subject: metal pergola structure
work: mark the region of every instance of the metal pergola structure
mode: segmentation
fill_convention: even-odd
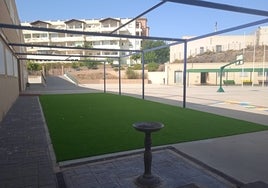
[[[96,48],[70,47],[65,47],[46,45],[38,45],[28,44],[14,43],[5,41],[9,46],[12,49],[13,46],[27,47],[38,47],[55,49],[60,48],[72,49],[89,50],[106,51],[129,52],[129,55],[119,56],[98,56],[70,55],[66,55],[66,58],[73,57],[82,57],[107,58],[118,58],[119,62],[119,66],[121,66],[120,59],[134,54],[139,52],[142,56],[141,60],[142,66],[142,99],[144,99],[144,89],[145,91],[144,82],[144,54],[148,52],[168,47],[179,44],[184,44],[184,57],[183,80],[183,108],[187,107],[186,106],[186,83],[187,61],[187,46],[188,42],[194,41],[200,39],[225,33],[234,31],[258,25],[268,23],[268,11],[261,10],[241,7],[231,5],[199,0],[163,0],[157,4],[149,9],[143,12],[128,22],[122,25],[110,33],[85,32],[81,31],[68,30],[64,30],[48,28],[33,27],[27,26],[15,25],[0,23],[0,28],[12,29],[27,30],[41,31],[61,33],[74,34],[79,34],[87,36],[111,37],[116,38],[134,39],[151,40],[156,40],[169,41],[170,43],[166,45],[150,49],[142,50],[132,50],[118,49]],[[163,5],[169,2],[180,4],[184,4],[188,5],[214,9],[247,14],[267,17],[267,18],[241,25],[214,32],[188,39],[175,38],[161,37],[139,36],[117,34],[113,34],[119,30],[123,27],[144,15]],[[13,53],[19,60],[27,60],[27,55],[34,55],[61,56],[58,54],[44,54],[22,53],[16,53],[13,49]],[[119,70],[119,94],[121,94],[121,84],[120,67]],[[40,60],[46,60],[45,58]],[[105,80],[104,83],[105,86]]]

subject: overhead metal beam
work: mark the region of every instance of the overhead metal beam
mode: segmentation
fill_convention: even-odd
[[[109,33],[111,34],[119,30],[130,23],[144,15],[160,6],[166,2],[167,1],[163,1],[159,3],[147,10],[137,16],[124,24],[119,27],[111,32]]]
[[[165,1],[177,3],[191,5],[203,7],[215,9],[217,9],[234,12],[249,14],[254,15],[264,16],[268,16],[268,11],[254,9],[241,7],[218,3],[211,2],[198,0],[165,0]]]
[[[26,60],[41,61],[61,61],[65,62],[69,61],[67,62],[73,62],[82,61],[84,60],[70,59],[49,59],[35,58],[17,58],[20,60]],[[92,60],[92,62],[104,62],[104,60]]]
[[[265,19],[264,19],[257,21],[246,24],[241,25],[239,26],[233,27],[226,29],[203,35],[195,37],[188,39],[186,40],[188,41],[192,41],[208,37],[217,35],[230,32],[242,29],[249,27],[250,27],[266,23],[268,22],[268,18],[267,18]]]
[[[72,49],[81,50],[98,51],[108,51],[125,52],[140,52],[140,50],[136,50],[120,49],[116,49],[100,48],[93,48],[77,47],[63,46],[47,45],[32,44],[26,43],[27,44],[19,43],[8,43],[8,45],[13,46],[29,47],[46,48],[64,49]]]
[[[66,57],[82,57],[97,58],[118,58],[118,56],[101,56],[85,55],[73,55],[57,54],[53,54],[37,53],[14,53],[17,55],[25,55],[40,56],[51,56]]]
[[[79,61],[79,60],[65,59],[66,60],[62,59],[48,59],[34,58],[17,58],[20,60],[27,60],[42,61]]]
[[[29,26],[14,25],[10,24],[0,23],[0,28],[16,29],[25,30],[41,31],[48,32],[62,33],[73,34],[84,35],[89,36],[110,37],[119,38],[136,39],[155,40],[175,41],[181,40],[177,38],[158,37],[140,36],[132,35],[114,34],[107,33],[91,32],[82,31],[70,30],[66,30],[50,28],[35,27]]]

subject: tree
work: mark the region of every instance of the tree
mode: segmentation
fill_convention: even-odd
[[[135,61],[137,63],[138,60],[141,59],[141,54],[135,54],[131,56],[130,59]]]
[[[27,69],[30,71],[40,71],[42,68],[43,67],[39,64],[32,61],[28,61],[27,64]]]
[[[145,63],[156,63],[161,64],[166,62],[169,61],[169,47],[165,47],[167,48],[164,48],[157,50],[145,53],[144,59],[145,57]],[[142,50],[155,48],[156,47],[163,46],[167,44],[163,41],[148,40],[144,40],[142,43]]]
[[[147,66],[148,71],[151,72],[157,71],[159,67],[159,64],[157,63],[148,63]]]

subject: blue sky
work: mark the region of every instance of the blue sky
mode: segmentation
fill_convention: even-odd
[[[197,36],[213,32],[215,29],[215,23],[217,22],[218,31],[219,30],[263,19],[266,17],[238,13],[234,13],[225,11],[179,4],[168,2],[149,13],[144,16],[148,19],[148,24],[150,28],[150,35],[153,36],[181,38],[183,36]],[[38,20],[57,20],[80,19],[95,19],[111,17],[124,18],[132,18],[162,1],[158,0],[16,0],[18,12],[21,22],[30,22]],[[251,8],[264,10],[268,10],[268,0],[206,0],[213,2],[222,3]],[[238,31],[230,34],[242,34],[252,32],[256,27]]]

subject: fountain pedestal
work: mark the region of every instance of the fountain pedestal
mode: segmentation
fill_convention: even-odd
[[[159,177],[154,175],[152,175],[151,171],[152,157],[151,146],[152,142],[151,137],[151,133],[154,132],[158,131],[165,126],[161,123],[157,122],[138,122],[133,124],[133,127],[137,130],[145,133],[144,145],[145,149],[144,154],[144,171],[143,175],[140,175],[136,180],[136,184],[138,185],[150,187],[155,187],[159,185],[160,185],[161,181]]]

